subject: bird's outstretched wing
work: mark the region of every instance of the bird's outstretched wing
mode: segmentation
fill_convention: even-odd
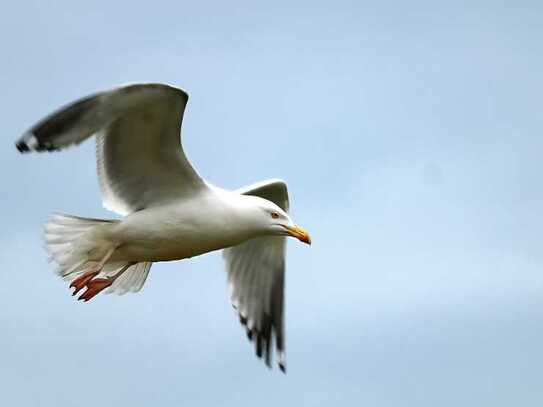
[[[249,339],[254,342],[257,356],[264,357],[267,365],[271,368],[272,350],[272,341],[274,341],[277,352],[278,365],[282,371],[286,371],[285,351],[284,312],[285,247],[286,241],[285,237],[272,236],[253,239],[234,247],[224,250],[232,303],[239,315],[241,323],[245,326]],[[258,196],[273,202],[284,210],[288,212],[288,194],[286,184],[279,180],[268,180],[241,189],[237,191],[241,194]]]
[[[207,186],[187,160],[182,148],[180,133],[182,120],[188,96],[183,90],[163,84],[135,84],[121,87],[86,97],[63,108],[42,120],[21,137],[15,145],[20,152],[60,150],[80,143],[96,133],[98,175],[102,194],[103,203],[106,208],[123,215],[148,207],[190,195]]]

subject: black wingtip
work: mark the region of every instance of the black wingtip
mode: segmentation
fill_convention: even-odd
[[[20,153],[25,153],[30,151],[30,149],[26,143],[27,142],[20,140],[22,141],[18,141],[15,146]]]
[[[280,370],[281,370],[282,373],[286,374],[286,366],[285,364],[280,362],[278,365]]]

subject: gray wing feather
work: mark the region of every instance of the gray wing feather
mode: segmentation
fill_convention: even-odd
[[[75,145],[96,134],[98,173],[104,206],[123,215],[155,204],[190,194],[201,188],[205,188],[205,184],[187,160],[181,145],[180,130],[188,95],[180,89],[161,84],[139,84],[121,87],[84,98],[69,105],[50,115],[30,129],[15,145],[20,152],[60,150]]]
[[[232,303],[238,312],[240,321],[244,326],[250,340],[254,343],[257,356],[263,357],[267,365],[271,366],[272,352],[272,342],[274,341],[280,370],[286,371],[284,331],[284,298],[285,252],[286,239],[282,237],[261,237],[224,250]],[[278,180],[268,180],[238,190],[239,194],[253,195],[268,199],[287,211],[289,205],[287,188],[285,182]]]

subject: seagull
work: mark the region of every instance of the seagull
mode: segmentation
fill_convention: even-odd
[[[45,246],[57,268],[57,274],[68,283],[79,300],[88,301],[101,292],[120,294],[141,291],[153,262],[180,260],[223,249],[232,304],[259,358],[264,358],[267,366],[271,368],[274,342],[277,362],[281,371],[286,372],[284,315],[285,238],[289,236],[311,245],[310,235],[294,223],[288,215],[289,201],[286,183],[277,179],[267,180],[233,191],[217,187],[204,180],[195,170],[184,153],[181,142],[181,125],[189,95],[183,90],[166,84],[150,83],[127,85],[90,95],[61,108],[33,126],[15,144],[20,153],[64,150],[94,136],[96,141],[97,172],[104,207],[123,216],[119,219],[94,219],[56,213],[50,217],[44,227]]]

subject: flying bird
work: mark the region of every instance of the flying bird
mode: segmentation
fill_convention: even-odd
[[[285,373],[284,286],[286,237],[290,236],[308,244],[312,243],[309,234],[294,223],[288,215],[289,201],[286,183],[280,180],[268,180],[233,191],[217,187],[204,180],[195,170],[185,155],[181,143],[181,125],[188,98],[186,91],[164,84],[133,84],[98,93],[81,99],[58,110],[35,125],[15,143],[21,153],[62,150],[95,136],[97,171],[104,207],[123,216],[117,220],[94,219],[62,214],[53,214],[44,227],[45,245],[53,261],[58,265],[57,272],[79,296],[79,300],[88,301],[101,292],[120,294],[141,291],[153,262],[181,260],[223,248],[232,303],[249,338],[254,344],[257,356],[271,366],[274,342],[278,367]]]

